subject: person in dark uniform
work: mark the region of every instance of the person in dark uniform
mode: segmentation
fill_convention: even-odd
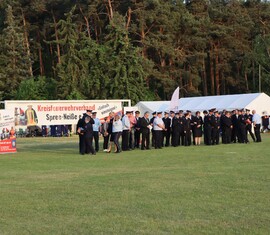
[[[184,126],[185,118],[183,110],[179,110],[179,118],[180,128],[180,132],[179,145],[180,145],[184,146],[185,144],[185,139]]]
[[[232,113],[231,118],[233,127],[232,132],[232,141],[233,143],[240,142],[240,138],[239,121],[238,117],[239,115],[239,110],[237,109],[235,110],[233,110]]]
[[[186,112],[185,114],[184,125],[185,142],[185,146],[190,146],[191,144],[191,134],[192,130],[191,127],[192,129],[191,124],[191,114],[190,112]]]
[[[219,114],[217,110],[215,110],[214,113],[212,125],[212,134],[211,132],[212,140],[212,145],[217,145],[219,144],[220,126],[220,121]]]
[[[134,127],[135,129],[135,148],[139,148],[140,142],[140,137],[141,133],[140,128],[140,111],[136,111],[135,114],[136,123]]]
[[[153,127],[150,125],[149,116],[149,112],[145,112],[144,117],[143,116],[140,120],[140,130],[142,135],[141,150],[150,149],[149,145],[150,143],[150,129]]]
[[[175,147],[179,146],[180,134],[180,127],[179,112],[175,112],[175,116],[173,117],[171,126],[172,134],[172,138],[171,143],[173,147]]]
[[[203,113],[203,132],[204,144],[206,144],[206,140],[205,129],[205,125],[204,121],[207,115],[208,115],[208,111],[206,110],[204,110]]]
[[[246,137],[248,133],[249,133],[254,142],[255,142],[255,137],[253,132],[252,131],[252,121],[253,115],[251,114],[249,109],[246,109],[246,112],[245,116],[247,124],[246,127]],[[247,138],[248,143],[249,141],[247,136]]]
[[[94,121],[90,116],[86,116],[85,118],[85,122],[84,126],[81,130],[81,131],[83,134],[84,143],[83,148],[86,151],[82,151],[85,152],[87,154],[93,153],[91,154],[96,155],[96,151],[94,149],[92,144],[93,136],[93,127]]]
[[[171,128],[171,120],[169,116],[169,113],[167,112],[164,113],[165,117],[164,115],[163,120],[165,127],[165,129],[163,133],[163,139],[162,143],[164,144],[164,137],[165,139],[165,147],[168,147],[170,144]]]
[[[231,134],[233,126],[232,125],[231,115],[230,112],[226,111],[222,122],[224,134],[224,144],[228,144],[231,143]]]
[[[151,133],[152,131],[152,147],[155,147],[155,133],[154,128],[152,128]],[[150,120],[150,125],[153,127],[153,123],[155,118],[156,118],[157,114],[157,112],[153,112],[152,114],[152,118]]]
[[[84,138],[83,134],[81,134],[79,133],[80,129],[84,127],[85,123],[85,119],[87,116],[91,116],[92,112],[92,110],[86,110],[86,113],[83,114],[82,118],[79,119],[77,125],[77,133],[79,136],[79,150],[80,154],[85,154],[85,150],[84,150],[85,148],[83,147],[84,143]]]
[[[243,143],[247,143],[246,128],[246,119],[244,115],[243,116],[243,112],[244,110],[242,109],[238,111],[239,115],[238,117],[239,127],[239,139],[240,141],[238,142]]]
[[[202,133],[202,129],[203,121],[199,111],[197,111],[195,116],[193,118],[193,136],[195,140],[195,145],[200,145],[201,141]]]
[[[214,118],[213,113],[215,109],[210,109],[208,114],[204,117],[204,128],[205,142],[206,140],[205,144],[208,145],[212,145],[212,134],[213,120]]]
[[[171,132],[171,138],[170,143],[172,147],[173,145],[173,131],[172,124],[173,120],[175,117],[175,112],[171,110],[170,113],[171,124],[170,128]]]
[[[223,110],[220,116],[220,128],[222,140],[223,145],[225,142],[225,137],[226,139],[225,134],[225,129],[223,129],[225,126],[223,123],[225,116],[226,110]]]

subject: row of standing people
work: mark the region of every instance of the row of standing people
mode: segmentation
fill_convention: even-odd
[[[95,153],[99,151],[99,134],[101,133],[104,138],[103,147],[104,151],[110,153],[113,145],[116,153],[123,151],[133,150],[135,148],[150,149],[150,133],[152,133],[152,147],[157,148],[172,146],[176,147],[181,145],[185,146],[189,146],[193,143],[195,145],[200,145],[202,136],[204,136],[204,144],[211,145],[219,144],[221,135],[222,143],[227,144],[233,142],[248,143],[247,132],[255,142],[261,142],[260,131],[261,119],[254,109],[250,115],[250,110],[235,110],[231,112],[225,110],[221,113],[212,108],[211,110],[203,112],[204,116],[203,118],[198,111],[194,116],[188,109],[185,113],[181,110],[178,112],[169,111],[164,113],[164,117],[162,117],[162,112],[153,112],[151,120],[149,112],[144,113],[143,117],[140,116],[140,112],[136,110],[135,115],[129,111],[122,117],[111,112],[102,125],[97,117],[95,112],[93,113],[89,110],[78,123],[78,133],[80,137],[80,150],[81,154],[88,153]],[[89,122],[85,124],[85,117],[90,117]],[[252,124],[254,126],[255,136],[252,131]],[[122,143],[120,146],[120,137],[122,137]],[[93,139],[95,143],[94,148],[92,145]]]

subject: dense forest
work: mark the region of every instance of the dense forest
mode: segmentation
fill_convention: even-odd
[[[270,2],[255,0],[191,0],[187,1],[173,0],[0,0],[0,100],[13,99],[98,99],[129,98],[135,103],[140,100],[168,100],[175,88],[179,85],[181,97],[244,93],[261,91],[270,94]]]

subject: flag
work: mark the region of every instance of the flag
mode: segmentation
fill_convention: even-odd
[[[171,101],[169,106],[169,110],[176,111],[180,110],[179,109],[178,104],[179,106],[179,87],[177,87],[172,96]]]

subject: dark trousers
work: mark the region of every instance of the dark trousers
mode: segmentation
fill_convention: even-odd
[[[130,149],[134,149],[135,145],[135,132],[134,128],[132,128],[129,134],[129,147]]]
[[[152,130],[152,147],[155,147],[155,143],[156,139],[155,132],[156,131]]]
[[[95,144],[95,151],[98,152],[99,150],[99,132],[95,131],[93,132],[93,136]]]
[[[245,125],[241,125],[239,129],[239,139],[240,141],[238,142],[243,143],[247,143],[246,127]]]
[[[122,150],[125,151],[129,150],[129,130],[123,130],[122,135]]]
[[[163,131],[161,130],[156,130],[154,131],[155,135],[155,148],[162,148],[162,143]]]
[[[256,138],[256,142],[261,142],[261,136],[260,132],[261,124],[257,124],[254,126],[254,130]]]
[[[185,146],[190,146],[191,144],[191,131],[189,130],[188,129],[185,133]]]
[[[222,143],[227,144],[231,143],[231,128],[226,127],[224,130],[224,141],[223,139],[224,142]]]
[[[219,144],[219,129],[217,128],[212,128],[212,134],[211,132],[212,141],[212,145]]]
[[[143,132],[142,135],[141,149],[143,150],[146,149],[144,148],[149,149],[150,141],[150,132]]]
[[[205,144],[207,145],[211,145],[212,143],[212,128],[211,126],[207,126],[207,128],[206,126],[204,130],[205,140]]]
[[[176,147],[179,146],[180,142],[180,132],[176,130],[174,130],[172,134],[172,138],[171,142],[172,146]]]
[[[134,132],[135,138],[135,147],[138,148],[139,148],[140,142],[140,133],[141,135],[140,130],[136,130],[135,128],[135,134]]]
[[[170,145],[170,139],[171,133],[170,129],[166,129],[168,130],[164,132],[165,144],[166,147]]]
[[[103,149],[107,149],[108,148],[108,144],[110,136],[109,134],[106,136],[102,136],[104,137],[103,148]]]
[[[185,144],[185,134],[183,130],[180,131],[179,145],[180,145],[184,146]]]
[[[246,137],[248,142],[248,134],[247,136],[248,132],[253,140],[254,141],[255,141],[255,137],[252,131],[252,127],[250,124],[246,126]]]
[[[118,132],[114,133],[114,144],[115,144],[117,149],[116,152],[120,152],[121,150],[119,142],[120,137],[122,134],[122,132]]]
[[[84,153],[88,153],[86,154],[93,153],[91,154],[95,153],[95,151],[93,147],[92,142],[93,136],[84,136],[84,143],[83,147]]]
[[[85,153],[84,142],[84,136],[80,134],[79,135],[79,151],[82,155],[83,154]]]

